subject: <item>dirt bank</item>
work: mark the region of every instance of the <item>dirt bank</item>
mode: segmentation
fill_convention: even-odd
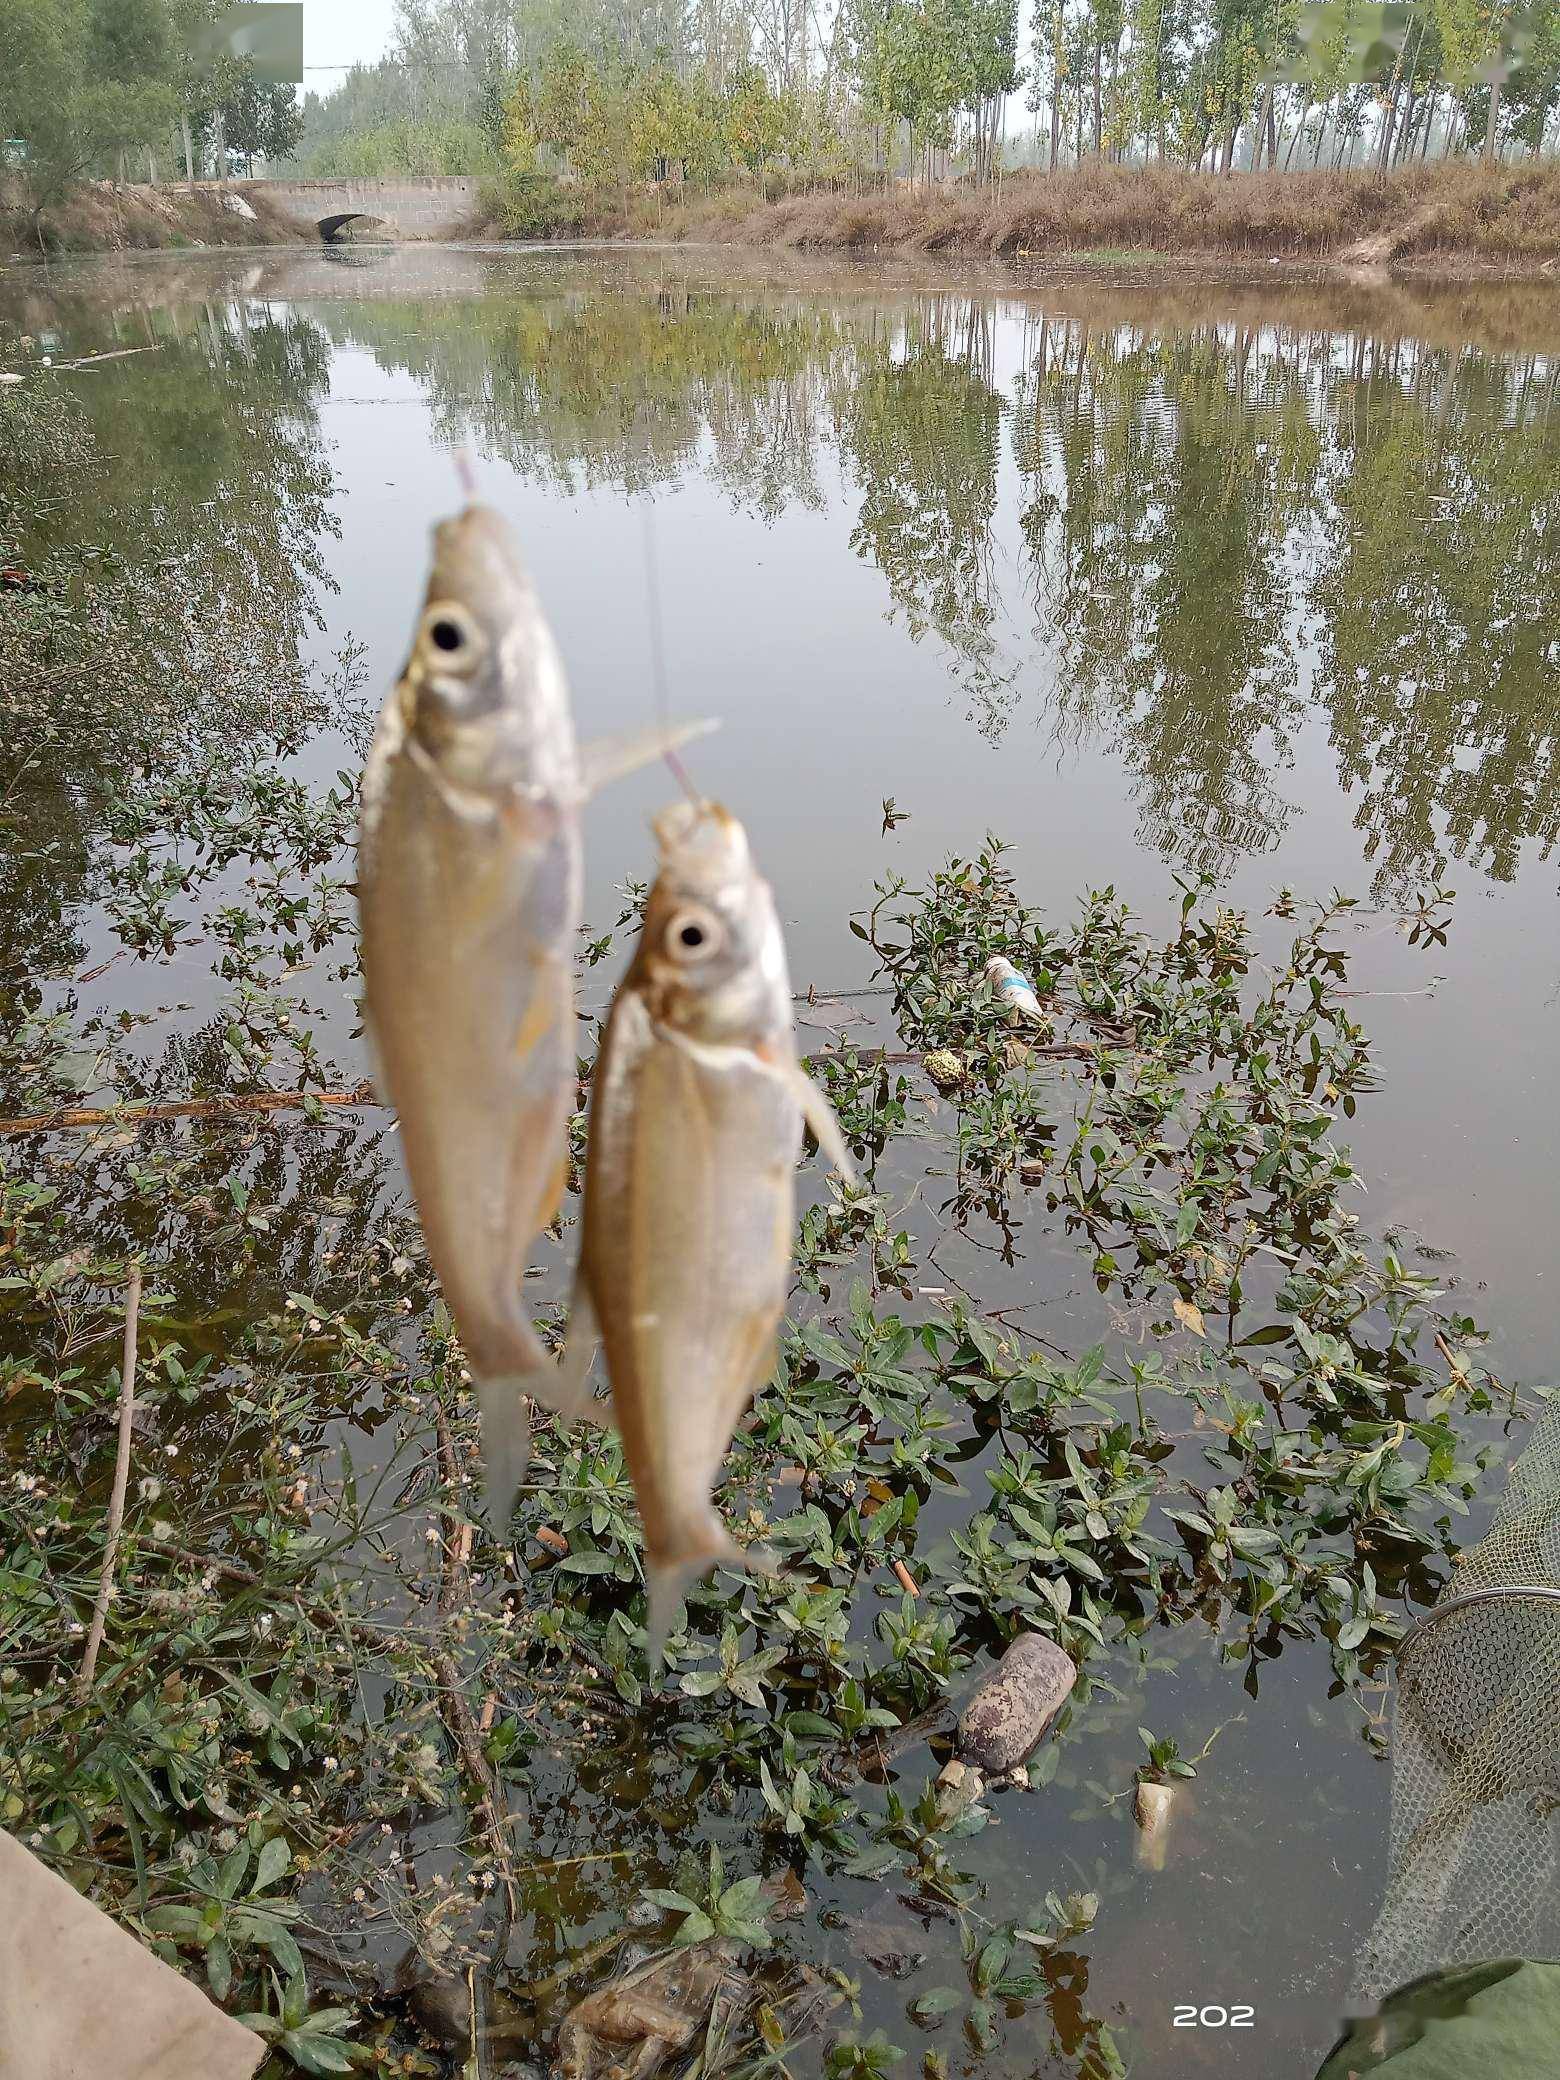
[[[61,202],[44,209],[37,223],[19,183],[0,184],[0,260],[38,255],[41,247],[51,253],[139,249],[274,245],[312,242],[314,236],[261,196],[242,196],[248,214],[229,205],[239,199],[231,187],[225,192],[208,183],[194,188],[96,182],[80,184]]]
[[[740,187],[693,199],[668,188],[634,193],[595,209],[575,203],[547,228],[569,235],[605,235],[856,252],[961,253],[1011,261],[1068,256],[1124,262],[1149,256],[1381,266],[1438,273],[1560,274],[1560,162],[1487,167],[1474,163],[1441,163],[1393,173],[1302,171],[1221,177],[1164,167],[1091,166],[1057,173],[1025,172],[988,187],[897,187],[878,193],[812,192],[769,200]],[[522,234],[495,200],[480,228],[491,234]]]

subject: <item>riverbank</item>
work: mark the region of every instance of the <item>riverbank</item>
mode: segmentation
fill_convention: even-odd
[[[0,184],[0,260],[58,253],[296,244],[308,241],[310,234],[264,198],[206,182],[193,188],[95,181],[78,185],[63,200],[44,209],[36,221],[19,183]]]
[[[1560,274],[1560,162],[1488,167],[1462,162],[1425,165],[1383,176],[1369,171],[1283,171],[1223,178],[1169,167],[1090,166],[1051,174],[1028,171],[987,187],[896,187],[876,193],[817,191],[769,199],[742,187],[686,199],[671,187],[647,188],[591,206],[552,186],[541,223],[534,181],[512,195],[496,190],[475,231],[517,237],[594,235],[827,251],[958,254],[1011,261],[1078,257],[1114,262],[1177,258],[1393,267],[1435,273]]]

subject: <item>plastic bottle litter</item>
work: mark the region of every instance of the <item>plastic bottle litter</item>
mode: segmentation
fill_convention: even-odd
[[[984,972],[1010,1023],[1017,1024],[1025,1022],[1049,1023],[1028,979],[1006,957],[994,956],[986,964]]]
[[[1135,1860],[1140,1868],[1156,1871],[1165,1869],[1169,1834],[1175,1807],[1175,1791],[1170,1785],[1140,1780],[1136,1787],[1134,1799],[1134,1817],[1139,1831],[1135,1847]]]

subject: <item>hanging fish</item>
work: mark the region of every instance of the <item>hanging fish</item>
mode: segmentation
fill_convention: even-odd
[[[652,1649],[657,1651],[685,1588],[718,1560],[767,1567],[768,1555],[735,1547],[713,1506],[712,1492],[737,1422],[774,1363],[775,1339],[789,1291],[794,1222],[794,1169],[804,1118],[835,1167],[849,1180],[852,1168],[833,1110],[797,1062],[785,952],[771,891],[753,864],[744,830],[723,808],[704,802],[677,805],[655,820],[661,858],[634,960],[617,993],[598,1057],[592,1094],[580,1272],[567,1368],[582,1378],[598,1333],[605,1350],[612,1400],[644,1526]]]
[[[588,1395],[563,1383],[524,1306],[522,1281],[533,1242],[557,1214],[567,1174],[567,1125],[575,1100],[575,1021],[572,976],[581,901],[580,809],[592,790],[706,726],[689,724],[577,749],[563,670],[550,632],[503,520],[475,504],[435,529],[433,567],[409,659],[383,711],[363,779],[358,879],[366,1023],[384,1093],[397,1110],[405,1160],[429,1252],[478,1386],[490,1510],[506,1520],[530,1454],[526,1394],[569,1416],[590,1412]]]

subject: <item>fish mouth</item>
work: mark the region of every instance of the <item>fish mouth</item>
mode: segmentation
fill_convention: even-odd
[[[513,614],[519,599],[529,594],[530,585],[509,524],[491,507],[473,503],[435,526],[433,560],[426,597],[430,607],[442,601],[456,602],[480,619],[504,620]]]
[[[752,860],[743,825],[718,802],[705,799],[696,802],[679,801],[658,813],[651,821],[665,869],[698,885],[712,877],[735,877],[747,872]]]

